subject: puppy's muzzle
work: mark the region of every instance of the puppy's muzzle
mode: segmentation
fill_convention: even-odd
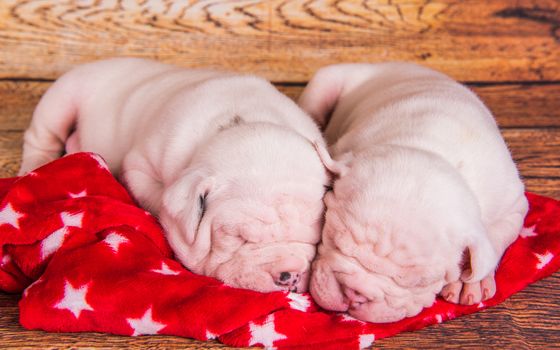
[[[343,290],[344,294],[343,299],[344,304],[347,304],[349,309],[356,309],[360,307],[360,306],[368,301],[367,297],[364,296],[355,290],[351,288],[345,286]]]
[[[293,292],[298,292],[298,285],[300,281],[303,274],[302,272],[294,271],[284,271],[272,277],[276,285],[283,287]]]

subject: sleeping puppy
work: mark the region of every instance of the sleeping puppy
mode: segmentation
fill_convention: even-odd
[[[326,152],[322,154],[329,169],[337,175],[332,191],[325,196],[326,220],[317,257],[313,264],[310,291],[315,300],[324,308],[337,311],[347,311],[352,317],[371,322],[393,322],[416,314],[433,303],[438,292],[450,302],[472,305],[492,297],[495,292],[494,272],[505,249],[514,241],[520,230],[528,208],[523,185],[506,146],[491,114],[472,92],[443,74],[417,65],[402,63],[344,64],[323,68],[312,79],[300,98],[300,105],[325,127],[332,160]]]
[[[82,151],[96,152],[105,158],[112,173],[120,178],[140,204],[157,216],[164,227],[170,244],[179,260],[193,272],[218,278],[230,285],[264,292],[282,290],[302,292],[307,290],[310,264],[315,255],[324,213],[323,195],[330,180],[313,143],[323,142],[319,128],[296,104],[276,90],[268,81],[252,76],[204,70],[186,69],[142,59],[114,59],[83,65],[62,76],[46,93],[35,110],[29,129],[25,132],[21,175],[62,155],[65,147],[67,154]]]

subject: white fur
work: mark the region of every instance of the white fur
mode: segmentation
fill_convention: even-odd
[[[139,203],[157,215],[166,230],[167,237],[178,258],[192,271],[219,278],[231,285],[263,291],[279,290],[289,288],[275,284],[280,273],[286,271],[303,274],[298,283],[290,286],[292,290],[304,291],[307,287],[309,265],[315,254],[315,246],[320,237],[324,187],[330,181],[313,144],[324,147],[321,134],[315,123],[288,98],[263,79],[252,76],[206,70],[186,69],[141,59],[114,59],[83,65],[69,72],[56,81],[39,103],[25,137],[21,175],[60,156],[65,146],[68,153],[83,151],[97,152],[104,157],[113,173],[121,178]],[[201,216],[201,198],[205,204],[205,214]]]
[[[415,315],[432,303],[445,285],[444,295],[449,301],[471,304],[492,296],[495,291],[493,273],[505,249],[516,238],[527,210],[524,188],[514,164],[490,112],[471,91],[442,74],[417,65],[402,63],[378,64],[343,64],[322,68],[312,79],[300,98],[300,106],[326,127],[325,133],[333,160],[322,152],[325,164],[338,175],[333,191],[324,198],[327,206],[326,220],[318,255],[313,265],[310,290],[317,302],[328,310],[347,311],[358,319],[374,322],[390,322]]]

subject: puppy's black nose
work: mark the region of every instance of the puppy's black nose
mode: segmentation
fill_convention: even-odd
[[[300,280],[300,273],[298,272],[292,272],[284,271],[286,272],[281,272],[274,275],[273,276],[275,284],[279,286],[283,287],[287,290],[295,291],[296,287]]]
[[[283,282],[284,282],[288,281],[291,277],[291,273],[289,272],[282,272],[279,277],[279,280]]]

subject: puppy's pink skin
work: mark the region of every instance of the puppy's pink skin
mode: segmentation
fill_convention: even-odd
[[[30,126],[25,133],[21,175],[60,156],[65,148],[70,153],[82,151],[96,152],[104,157],[113,173],[119,176],[140,204],[158,216],[166,231],[167,237],[178,258],[192,271],[219,278],[231,285],[263,291],[284,290],[273,279],[285,268],[301,274],[298,284],[289,288],[306,291],[310,264],[315,254],[315,245],[319,240],[323,209],[322,197],[329,178],[314,147],[314,143],[325,148],[319,128],[296,104],[276,90],[269,82],[254,76],[206,70],[185,69],[152,61],[132,58],[100,61],[80,66],[64,75],[46,92],[36,109]],[[200,207],[200,197],[205,199],[204,216]]]
[[[321,306],[338,311],[345,311],[359,319],[374,322],[390,322],[415,315],[431,304],[445,285],[450,284],[445,290],[462,295],[459,302],[483,296],[484,285],[493,296],[490,280],[502,254],[517,236],[527,211],[523,185],[511,157],[490,113],[474,94],[464,87],[442,74],[417,65],[402,63],[348,64],[330,66],[322,69],[314,76],[300,98],[299,104],[324,126],[328,122],[325,132],[334,161],[325,161],[338,175],[333,192],[326,195],[327,214],[318,255],[313,265],[310,291]],[[470,271],[460,271],[464,250],[470,253]]]

